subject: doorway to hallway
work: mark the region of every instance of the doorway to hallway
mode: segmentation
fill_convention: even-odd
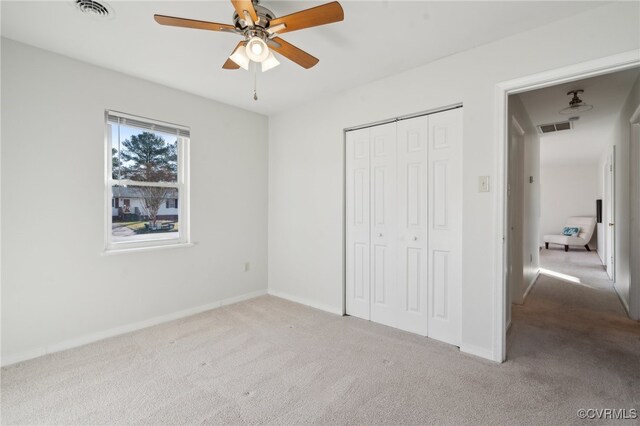
[[[507,298],[506,323],[512,327],[522,318],[521,313],[546,312],[552,318],[574,321],[583,319],[570,317],[578,311],[586,315],[589,308],[594,311],[588,322],[595,327],[611,325],[628,317],[633,291],[630,231],[632,227],[630,176],[638,166],[630,161],[630,121],[640,102],[640,67],[619,71],[511,95],[508,99],[507,188],[508,255],[507,266]],[[585,108],[567,108],[567,96],[578,92],[582,98],[577,105]],[[610,308],[606,320],[599,315],[599,303]],[[546,324],[563,328],[560,320]],[[515,339],[516,327],[509,332],[510,339]],[[599,326],[591,322],[604,320]]]

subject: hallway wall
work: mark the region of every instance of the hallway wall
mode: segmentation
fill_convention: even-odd
[[[630,271],[630,238],[631,230],[630,205],[629,201],[630,196],[630,119],[640,103],[640,78],[638,78],[621,110],[610,142],[616,146],[615,207],[615,220],[616,232],[615,251],[616,265],[615,288],[629,311],[630,293],[640,291],[640,281],[634,281],[634,289],[630,289],[631,276]],[[638,320],[638,307],[634,305],[634,317]],[[636,296],[634,300],[639,300]]]
[[[535,280],[539,271],[539,250],[538,238],[540,223],[540,138],[519,96],[513,94],[509,99],[508,107],[510,120],[515,119],[522,128],[524,135],[515,138],[513,133],[515,129],[512,122],[509,127],[510,155],[510,179],[511,188],[509,201],[512,212],[511,264],[514,272],[509,280],[510,299],[513,303],[522,304],[529,288]],[[507,318],[510,319],[510,312],[507,312]]]
[[[542,166],[540,171],[541,185],[541,209],[539,243],[543,247],[543,236],[551,234],[559,234],[566,223],[568,216],[596,216],[596,199],[601,196],[601,184],[598,179],[600,173],[598,164],[588,165],[574,165],[568,164],[561,166]],[[589,246],[596,247],[595,231],[594,235]],[[544,141],[541,148],[544,149]]]

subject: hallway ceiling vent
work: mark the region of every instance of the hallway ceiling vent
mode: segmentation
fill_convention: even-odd
[[[570,130],[573,128],[573,121],[563,121],[561,122],[537,125],[538,133],[541,134],[545,134],[557,132],[559,131]]]

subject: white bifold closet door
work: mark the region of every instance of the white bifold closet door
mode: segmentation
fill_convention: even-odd
[[[370,176],[370,128],[360,130],[347,133],[346,138],[346,273],[347,280],[346,291],[346,311],[350,315],[369,320],[370,316]]]
[[[461,177],[462,109],[457,109],[348,132],[346,141],[346,314],[435,338],[456,345],[460,344],[461,219],[462,181]]]
[[[398,288],[397,284],[396,257],[398,244],[397,223],[396,168],[397,144],[395,122],[370,128],[370,150],[371,214],[371,227],[370,278],[371,288],[370,311],[370,320],[393,327],[397,325],[398,306]]]
[[[397,205],[399,238],[397,255],[400,307],[397,328],[427,336],[427,203],[426,189],[427,183],[428,117],[424,116],[397,122],[398,151],[398,168],[397,181],[398,201]]]
[[[461,338],[461,287],[462,207],[462,108],[429,115],[428,186],[428,297],[428,337],[436,339],[459,346]]]

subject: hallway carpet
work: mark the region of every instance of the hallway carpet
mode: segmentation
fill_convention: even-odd
[[[2,424],[273,424],[454,424],[585,424],[575,413],[581,408],[640,409],[640,325],[625,317],[611,288],[586,282],[576,283],[542,275],[523,306],[514,306],[507,363],[497,364],[460,352],[453,346],[351,317],[337,316],[270,296],[266,296],[15,365],[2,369]],[[545,266],[551,268],[554,253],[544,253]],[[616,422],[616,424],[638,424],[637,420]]]

